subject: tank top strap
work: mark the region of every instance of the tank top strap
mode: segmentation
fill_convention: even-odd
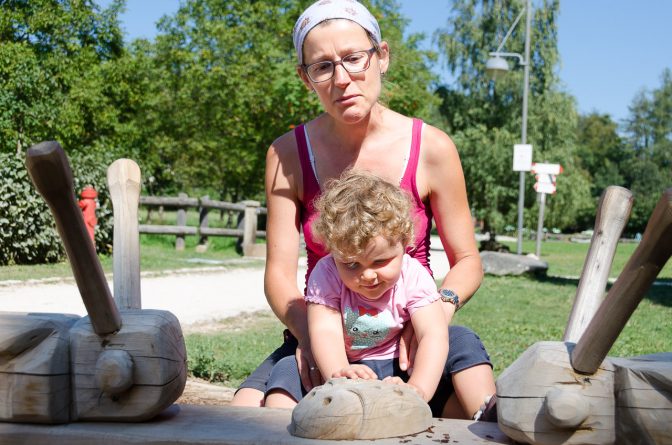
[[[424,207],[418,193],[416,182],[416,174],[419,160],[423,122],[421,119],[413,118],[412,138],[408,161],[406,167],[404,174],[400,183],[401,187],[411,192],[418,203]]]
[[[318,194],[320,189],[314,174],[310,159],[310,155],[308,149],[308,145],[306,139],[304,124],[301,124],[294,129],[299,159],[302,171],[303,193],[303,199],[304,205],[308,206],[312,204],[314,197]]]

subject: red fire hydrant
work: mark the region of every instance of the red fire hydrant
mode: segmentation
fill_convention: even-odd
[[[95,246],[95,227],[97,224],[97,219],[95,211],[97,207],[97,201],[96,203],[97,194],[96,190],[90,185],[85,186],[80,193],[81,198],[78,203],[79,207],[82,209],[84,221],[88,232]]]

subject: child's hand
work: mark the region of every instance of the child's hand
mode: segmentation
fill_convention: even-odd
[[[383,379],[383,383],[393,384],[397,385],[404,386],[411,388],[427,402],[427,399],[423,390],[414,385],[404,382],[400,377],[394,376],[389,376]]]
[[[377,374],[367,366],[362,364],[351,364],[332,374],[331,378],[345,377],[349,379],[378,379]]]

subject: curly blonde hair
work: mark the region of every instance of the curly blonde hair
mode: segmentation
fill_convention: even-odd
[[[313,233],[327,248],[331,253],[341,258],[351,258],[360,255],[374,237],[381,235],[390,243],[400,242],[405,248],[413,241],[414,225],[410,212],[411,202],[406,192],[398,187],[369,172],[348,169],[337,179],[330,180],[326,185],[326,190],[314,203],[319,215],[313,224]]]

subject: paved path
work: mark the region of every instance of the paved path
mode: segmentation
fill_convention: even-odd
[[[143,309],[158,309],[170,311],[185,325],[230,317],[246,312],[269,309],[263,290],[263,260],[235,260],[233,265],[195,269],[187,269],[159,275],[145,274],[141,279],[141,300]],[[56,282],[52,280],[20,282],[0,282],[0,311],[23,312],[51,312],[76,314],[82,316],[87,314],[73,278]],[[447,271],[447,262],[442,251],[432,251],[432,262],[437,277],[445,275]],[[305,258],[302,259],[297,276],[298,289],[304,289]],[[110,290],[114,286],[109,280]],[[440,244],[436,240],[433,245]]]

